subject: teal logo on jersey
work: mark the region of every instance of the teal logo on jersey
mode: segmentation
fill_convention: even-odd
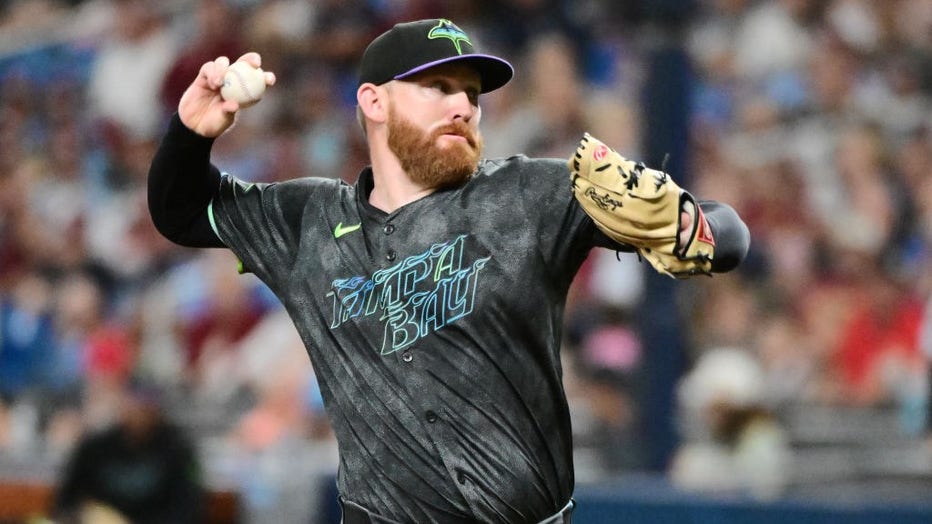
[[[409,346],[421,338],[471,314],[473,310],[480,272],[491,258],[486,257],[468,263],[464,259],[465,234],[451,241],[435,244],[422,254],[409,257],[392,267],[376,272],[371,278],[357,277],[335,280],[332,284],[333,289],[327,296],[333,300],[332,329],[337,329],[349,319],[379,314],[379,320],[384,323],[384,334],[381,346],[381,354],[389,354]]]
[[[451,40],[456,49],[458,54],[462,55],[461,42],[465,42],[471,46],[473,45],[466,34],[458,27],[450,21],[445,19],[441,19],[437,26],[433,27],[428,34],[429,39],[445,38]]]

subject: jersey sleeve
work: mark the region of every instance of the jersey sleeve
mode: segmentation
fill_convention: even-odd
[[[511,174],[505,178],[506,190],[509,194],[518,196],[514,204],[520,207],[522,218],[535,233],[534,245],[528,248],[538,249],[542,262],[548,267],[553,278],[561,279],[566,275],[573,275],[593,247],[604,244],[606,240],[576,202],[572,195],[568,170],[564,160],[531,158],[520,155],[495,163],[500,168]]]
[[[314,218],[315,184],[312,179],[299,179],[278,183],[248,183],[228,174],[223,174],[220,179],[220,188],[208,207],[208,216],[212,229],[228,248],[232,250],[242,264],[241,271],[254,273],[268,283],[273,283],[276,276],[291,269],[300,242],[302,225]]]

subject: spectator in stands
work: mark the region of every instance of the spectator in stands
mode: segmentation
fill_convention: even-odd
[[[54,517],[61,523],[98,523],[101,515],[107,515],[111,522],[141,524],[192,524],[204,521],[204,489],[197,455],[187,435],[168,421],[161,405],[161,393],[141,382],[135,382],[125,392],[118,422],[106,429],[85,435],[70,456],[60,478],[53,504]]]
[[[201,260],[198,269],[201,273],[203,289],[196,308],[189,310],[185,318],[179,318],[175,330],[182,335],[188,362],[188,386],[197,399],[218,406],[224,405],[234,399],[244,385],[242,364],[236,347],[260,322],[270,307],[255,280],[242,278],[235,272],[224,270],[234,267],[237,262],[231,254],[217,250],[209,253]]]
[[[41,441],[38,437],[40,429],[36,397],[41,393],[41,371],[54,335],[52,327],[51,300],[51,285],[46,276],[35,270],[30,270],[15,280],[9,293],[4,293],[0,286],[0,455],[35,452],[41,448]]]
[[[294,95],[305,102],[300,107],[290,108],[282,113],[292,115],[296,129],[290,132],[298,141],[300,160],[308,173],[318,176],[354,180],[360,168],[367,161],[366,148],[360,134],[345,125],[347,115],[351,113],[351,107],[347,104],[333,104],[340,97],[338,81],[331,69],[316,64],[306,67],[294,80]],[[269,178],[277,181],[294,175],[277,162],[272,168],[276,171]]]
[[[673,483],[684,489],[712,493],[743,494],[762,499],[771,499],[780,495],[788,480],[790,457],[788,437],[781,424],[769,410],[764,397],[763,374],[757,358],[747,350],[739,348],[716,348],[703,353],[694,367],[680,384],[678,393],[683,414],[696,424],[700,434],[686,441],[676,453],[670,472]]]
[[[51,309],[51,284],[46,277],[35,271],[30,271],[20,277],[9,294],[0,293],[0,404],[9,404],[15,402],[22,394],[40,387],[40,371],[54,336]]]
[[[116,415],[119,392],[125,384],[135,365],[136,342],[127,324],[110,314],[106,293],[99,279],[89,272],[76,271],[65,275],[57,283],[57,292],[54,298],[53,320],[54,338],[41,368],[42,384],[42,416],[48,427],[56,429],[54,435],[50,435],[48,444],[55,452],[69,449],[84,427],[97,428],[110,422]]]
[[[578,138],[578,130],[586,127],[586,106],[588,99],[584,94],[572,43],[563,35],[553,33],[538,35],[528,49],[526,60],[530,75],[526,82],[521,99],[513,101],[514,107],[506,109],[506,115],[497,117],[490,122],[497,129],[490,129],[491,135],[487,140],[487,155],[492,158],[517,150],[525,151],[531,156],[561,156],[563,151],[572,149],[572,145]]]
[[[164,116],[159,96],[162,80],[176,56],[180,42],[168,27],[165,4],[148,2],[141,0],[113,0],[110,22],[111,31],[107,31],[97,50],[88,85],[88,99],[91,118],[102,125],[117,128],[120,132],[139,139],[155,136],[160,132]],[[127,82],[131,82],[132,89],[127,87]]]
[[[245,52],[246,43],[241,36],[241,22],[238,9],[231,0],[198,0],[194,5],[193,21],[186,39],[186,44],[171,64],[162,82],[160,95],[164,116],[173,113],[190,79],[197,74],[201,64],[218,56],[239,56]]]
[[[912,287],[914,283],[901,281],[886,268],[862,264],[861,274],[866,276],[859,287],[860,293],[855,299],[847,321],[841,325],[840,338],[832,353],[832,364],[839,377],[838,401],[844,404],[877,406],[896,402],[898,388],[923,369],[924,364],[919,342],[924,305]]]
[[[644,373],[643,345],[626,310],[605,305],[590,305],[577,310],[577,319],[573,320],[568,339],[573,345],[566,347],[565,367],[573,376],[567,388],[571,406],[576,461],[577,480],[595,481],[625,472],[643,470],[647,463],[647,446],[644,438],[643,415],[640,411],[640,403],[644,393],[640,375]]]
[[[313,370],[293,324],[283,310],[279,309],[269,315],[234,349],[239,355],[238,369],[256,397],[255,404],[246,411],[229,436],[237,459],[237,478],[243,498],[243,523],[292,522],[317,522],[327,484],[332,484],[338,465],[339,457]]]

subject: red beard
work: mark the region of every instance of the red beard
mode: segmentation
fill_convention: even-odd
[[[441,189],[460,185],[469,179],[477,168],[483,145],[481,134],[473,132],[462,120],[438,129],[429,134],[419,129],[412,123],[392,110],[389,115],[388,126],[388,146],[398,159],[411,180],[425,188]],[[457,141],[446,147],[439,147],[438,142],[439,137],[445,134],[453,134],[465,137],[466,143]]]

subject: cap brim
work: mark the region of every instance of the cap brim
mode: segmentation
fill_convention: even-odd
[[[436,66],[443,64],[457,62],[464,62],[477,70],[480,76],[481,86],[481,93],[486,93],[497,89],[508,83],[513,76],[514,72],[512,65],[503,59],[491,55],[481,54],[467,54],[454,56],[427,63],[395,76],[394,79],[398,80],[403,79]]]

